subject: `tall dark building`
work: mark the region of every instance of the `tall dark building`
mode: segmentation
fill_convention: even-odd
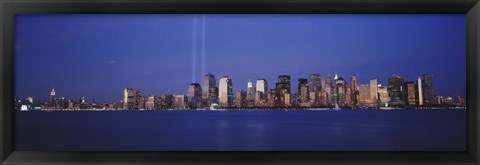
[[[213,103],[218,103],[218,89],[216,85],[216,80],[214,75],[210,73],[209,73],[204,76],[203,82],[202,99],[209,105]]]
[[[278,83],[283,83],[282,87],[283,86],[284,88],[282,89],[286,89],[289,94],[291,93],[291,84],[290,80],[291,80],[289,75],[279,75],[278,78]]]
[[[236,96],[234,100],[234,105],[237,107],[246,107],[248,105],[247,100],[247,92],[243,90],[239,90],[241,91],[237,91]]]
[[[144,106],[144,100],[145,100],[141,94],[141,91],[139,90],[135,90],[134,95],[134,104],[133,109],[142,109]]]
[[[388,79],[388,84],[387,91],[391,101],[393,102],[402,103],[404,102],[404,83],[404,78],[403,78],[399,76],[393,76]]]
[[[357,87],[358,89],[357,84],[357,78],[355,74],[351,77],[350,82],[350,96],[346,96],[349,97],[350,97],[350,101],[353,106],[355,106],[357,104],[358,100],[357,101],[358,92]]]
[[[335,79],[335,90],[334,88],[335,93],[334,94],[335,98],[334,98],[337,103],[341,106],[345,106],[346,104],[346,95],[347,91],[346,89],[347,85],[345,80],[341,77]]]
[[[309,89],[308,80],[306,79],[301,78],[299,79],[298,80],[298,94],[300,102],[301,103],[305,103],[309,102]]]
[[[423,93],[424,101],[425,105],[437,104],[437,102],[435,96],[433,85],[433,75],[429,74],[423,74],[421,77],[422,82],[423,86]]]
[[[196,83],[191,83],[188,89],[187,97],[188,99],[189,107],[192,108],[197,108],[202,106],[202,92],[200,84]]]

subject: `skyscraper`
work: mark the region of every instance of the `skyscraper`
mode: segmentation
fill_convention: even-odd
[[[404,90],[403,88],[404,84],[404,80],[402,77],[398,76],[393,76],[388,79],[388,85],[387,90],[391,101],[397,103],[403,103],[404,101]]]
[[[174,95],[169,94],[167,95],[163,95],[159,97],[158,96],[157,107],[159,109],[171,109],[173,108],[174,96]]]
[[[125,88],[124,90],[123,105],[123,109],[133,109],[134,107],[134,101],[135,103],[134,96],[135,94],[133,89],[131,88]]]
[[[370,84],[360,84],[358,85],[359,91],[359,98],[358,102],[364,104],[371,104],[372,102],[371,98],[373,98],[369,95],[371,95],[371,91]]]
[[[310,81],[309,88],[310,93],[309,96],[310,102],[316,104],[314,103],[318,103],[318,99],[317,98],[321,89],[321,79],[320,74],[312,73],[314,74],[310,74],[309,81]]]
[[[291,87],[290,76],[288,75],[279,75],[278,78],[278,83],[282,83],[283,85],[283,89],[286,89],[287,91],[287,93],[291,93]]]
[[[205,75],[203,80],[203,84],[202,99],[209,105],[213,103],[217,103],[218,97],[218,89],[216,86],[216,80],[214,75],[210,73],[209,73]]]
[[[350,101],[354,107],[358,101],[357,98],[358,93],[357,84],[357,78],[355,74],[351,77],[350,82],[350,95],[346,97],[350,97]]]
[[[258,79],[256,82],[255,102],[256,107],[257,106],[261,105],[262,102],[265,103],[267,96],[268,89],[268,85],[266,79],[262,78],[263,79]]]
[[[351,98],[352,100],[351,94],[352,96],[351,91],[349,87],[346,87],[346,91],[345,102],[346,100],[345,106],[352,107],[352,102]]]
[[[405,82],[405,94],[404,94],[406,97],[405,101],[407,105],[411,106],[415,106],[416,104],[416,99],[415,95],[416,97],[415,90],[415,83],[411,81],[407,82]]]
[[[223,107],[227,107],[232,106],[233,102],[233,96],[232,83],[231,79],[227,76],[224,76],[220,78],[219,83],[219,97],[218,95],[219,101],[219,106]]]
[[[424,104],[427,105],[435,104],[437,103],[436,100],[433,85],[433,75],[429,74],[423,74],[421,77],[422,82],[423,84],[423,88]]]
[[[186,99],[187,101],[187,99],[185,95],[174,95],[173,98],[173,104],[172,102],[173,109],[180,109],[180,110],[188,108],[187,107]]]
[[[268,90],[268,85],[266,79],[262,78],[263,79],[258,79],[256,82],[256,91],[259,91],[265,94]]]
[[[371,100],[373,103],[377,103],[378,99],[378,86],[377,79],[372,79],[374,80],[370,80],[370,94]]]
[[[421,88],[423,87],[422,82],[422,78],[420,77],[417,78],[416,98],[417,99],[416,101],[417,105],[422,106],[424,105],[423,89]]]
[[[325,107],[325,106],[329,106],[328,101],[329,100],[328,97],[329,97],[327,93],[327,92],[322,90],[319,94],[318,101],[320,106]]]
[[[332,94],[332,77],[329,75],[328,74],[325,78],[324,84],[325,86],[325,90],[327,93],[328,103],[329,105],[333,105],[334,96]],[[323,82],[322,83],[323,85]]]
[[[191,83],[188,89],[187,97],[188,99],[189,107],[192,108],[198,108],[202,106],[202,92],[200,84],[196,83]]]
[[[243,90],[239,90],[241,91],[237,91],[234,103],[236,107],[246,107],[247,105],[247,92]]]
[[[298,94],[300,102],[301,106],[306,106],[303,104],[309,103],[309,87],[308,80],[303,78],[299,78],[301,79],[298,79]]]
[[[320,74],[312,73],[314,74],[311,74],[309,78],[310,80],[310,82],[309,87],[310,91],[317,92],[317,93],[321,91],[321,81]]]
[[[134,95],[134,104],[133,109],[143,109],[144,105],[144,100],[145,100],[141,94],[141,91],[139,90],[135,90]]]
[[[32,104],[33,104],[33,97],[29,96],[26,98],[27,103]]]
[[[387,106],[391,99],[390,98],[388,91],[388,87],[383,86],[379,85],[378,90],[378,94],[379,98],[380,106],[385,107]]]
[[[56,94],[54,88],[52,88],[50,96],[50,103],[52,107],[55,107],[56,105]]]
[[[336,74],[335,85],[335,91],[334,95],[336,103],[338,103],[339,106],[345,106],[346,104],[346,86],[347,88],[346,82],[342,77],[338,77]]]
[[[276,90],[275,94],[276,94],[275,98],[276,102],[275,106],[284,106],[285,104],[285,94],[290,94],[291,90],[290,76],[288,75],[279,75],[278,77],[278,81],[276,84]]]
[[[147,97],[147,101],[145,103],[145,109],[150,110],[156,109],[155,105],[156,101],[156,97],[155,95],[151,95]]]
[[[250,79],[249,82],[247,84],[247,97],[246,95],[247,106],[251,107],[254,106],[255,96],[255,87],[254,89],[253,84]]]

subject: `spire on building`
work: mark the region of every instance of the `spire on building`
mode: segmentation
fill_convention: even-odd
[[[55,91],[53,86],[52,88],[51,95],[55,95]]]
[[[336,73],[334,79],[335,80],[339,79],[338,78],[338,75]]]

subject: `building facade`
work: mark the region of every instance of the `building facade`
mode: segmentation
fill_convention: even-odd
[[[200,84],[196,83],[191,83],[188,89],[188,91],[187,95],[189,108],[199,108],[203,106],[202,102],[202,90]]]
[[[397,103],[404,103],[404,82],[404,78],[403,78],[399,76],[393,76],[389,78],[388,79],[388,85],[387,90],[391,101]]]
[[[310,102],[309,95],[309,87],[308,80],[306,79],[301,78],[299,79],[298,80],[298,89],[299,103],[304,105],[301,105],[304,106],[308,103]]]
[[[406,98],[405,101],[406,105],[411,106],[415,106],[416,104],[416,95],[415,86],[415,82],[409,81],[410,82],[405,82],[404,88],[405,90],[405,94],[404,94]]]
[[[134,107],[135,100],[134,99],[135,91],[131,88],[125,88],[124,90],[123,105],[123,109],[133,109]]]
[[[219,83],[219,97],[218,95],[219,101],[219,106],[224,107],[228,107],[233,105],[233,90],[232,83],[231,79],[227,76],[224,76],[220,78]]]
[[[210,73],[209,73],[204,76],[203,83],[202,98],[207,105],[211,105],[213,103],[218,103],[218,89],[216,85],[216,80],[214,75]]]

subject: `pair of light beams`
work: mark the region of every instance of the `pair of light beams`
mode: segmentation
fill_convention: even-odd
[[[205,64],[206,44],[206,15],[199,15],[195,14],[193,15],[192,28],[192,82],[198,82],[196,81],[197,65],[197,56],[198,48],[197,43],[199,39],[197,38],[198,34],[198,19],[201,19],[201,23],[200,27],[201,33],[200,39],[201,41],[200,46],[201,50],[200,55],[201,53],[201,75],[205,75]]]

